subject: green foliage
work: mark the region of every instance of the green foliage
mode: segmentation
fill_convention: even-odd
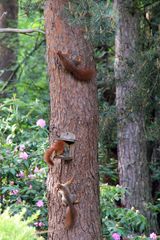
[[[40,101],[49,102],[48,91],[49,91],[46,72],[45,49],[45,36],[41,33],[36,32],[31,35],[22,35],[24,34],[19,35],[19,45],[18,62],[19,68],[17,74],[17,79],[18,83],[16,86],[18,96],[22,98],[23,100],[28,101],[39,99]],[[39,29],[44,30],[44,18],[41,12],[38,7],[35,9],[39,1],[22,1],[20,10],[19,15],[19,28],[26,29]],[[33,8],[35,13],[33,15]]]
[[[23,11],[28,17],[33,18],[34,18],[34,14],[37,13],[41,13],[41,15],[44,7],[45,0],[20,0],[20,5],[21,11]]]
[[[142,215],[141,215],[139,211],[133,208],[131,209],[121,208],[116,206],[116,202],[120,200],[124,195],[126,191],[118,185],[117,187],[104,184],[100,186],[100,194],[101,212],[102,216],[103,234],[107,239],[111,239],[112,232],[113,233],[118,233],[122,236],[133,235],[137,232],[141,232],[142,233],[146,230],[147,224],[146,218]]]
[[[23,220],[23,217],[25,213],[25,210],[21,211],[20,213],[13,216],[11,214],[8,208],[0,215],[0,239],[3,240],[41,240],[44,238],[36,236],[36,232],[34,228],[28,225],[32,222],[38,217],[38,214],[35,214],[25,220]]]

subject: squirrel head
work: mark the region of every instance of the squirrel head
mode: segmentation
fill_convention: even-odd
[[[56,190],[57,192],[62,189],[62,186],[59,182],[56,187]]]

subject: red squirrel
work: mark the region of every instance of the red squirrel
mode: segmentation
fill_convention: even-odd
[[[77,67],[78,61],[77,64],[73,61],[69,59],[68,59],[67,55],[63,53],[60,51],[58,51],[57,54],[59,57],[66,71],[73,75],[74,78],[80,81],[85,82],[85,81],[87,82],[91,80],[92,78],[96,76],[96,72],[95,69],[87,68],[81,68]],[[80,61],[79,62],[80,64]]]
[[[55,141],[51,147],[46,150],[44,154],[44,158],[45,162],[49,165],[53,165],[52,166],[54,165],[53,160],[56,156],[61,156],[59,155],[63,154],[65,145],[65,142],[62,140],[55,140]]]
[[[70,192],[69,187],[73,181],[73,176],[70,180],[63,184],[58,183],[56,188],[60,197],[61,197],[62,203],[63,205],[67,207],[66,209],[65,226],[65,227],[68,231],[68,229],[72,228],[75,222],[76,214],[76,210],[74,206],[74,204],[79,203],[76,199],[75,201],[75,196]]]

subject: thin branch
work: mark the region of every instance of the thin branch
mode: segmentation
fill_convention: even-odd
[[[22,29],[8,28],[0,28],[0,33],[18,33],[25,34],[37,32],[44,34],[45,34],[45,32],[41,30],[37,29]]]

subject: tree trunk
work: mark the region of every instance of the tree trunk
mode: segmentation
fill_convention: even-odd
[[[67,20],[64,16],[64,5],[69,1],[61,0],[48,0],[45,9],[45,20],[47,47],[48,69],[50,80],[51,113],[50,126],[50,144],[59,135],[63,132],[70,132],[76,135],[76,140],[74,148],[73,160],[67,163],[59,159],[54,160],[54,166],[49,168],[47,184],[48,190],[48,204],[49,230],[54,231],[49,234],[49,240],[61,240],[65,239],[72,240],[100,240],[99,198],[98,181],[97,147],[98,127],[97,92],[95,78],[88,82],[81,82],[65,71],[57,55],[57,51],[69,52],[70,57],[77,56],[81,56],[83,66],[87,66],[91,68],[95,68],[92,57],[91,56],[92,52],[90,47],[85,40],[81,31],[77,27],[73,28],[67,24]],[[68,230],[64,229],[64,221],[66,208],[62,204],[56,193],[54,188],[58,182],[64,183],[74,175],[74,182],[70,190],[75,194],[80,203],[75,205],[77,212],[76,221],[72,229]]]
[[[115,74],[117,83],[116,90],[116,102],[118,118],[118,151],[119,169],[120,185],[127,189],[128,192],[123,200],[124,207],[130,208],[133,206],[146,216],[152,226],[156,223],[153,223],[150,211],[146,209],[146,205],[151,201],[151,189],[148,164],[147,159],[147,154],[146,141],[144,131],[144,115],[143,110],[140,109],[136,110],[131,100],[138,86],[138,81],[134,77],[136,58],[140,50],[139,40],[140,32],[140,19],[139,14],[134,7],[134,1],[115,0],[115,6],[116,14],[118,17],[117,21],[116,42]]]
[[[0,41],[0,81],[4,81],[9,82],[14,80],[13,74],[13,70],[12,69],[16,62],[16,59],[17,53],[15,49],[15,40],[17,43],[17,37],[15,33],[11,33],[3,34],[1,32]],[[12,27],[16,27],[17,26],[18,12],[18,4],[17,0],[3,0],[1,1],[0,2],[0,28]]]

